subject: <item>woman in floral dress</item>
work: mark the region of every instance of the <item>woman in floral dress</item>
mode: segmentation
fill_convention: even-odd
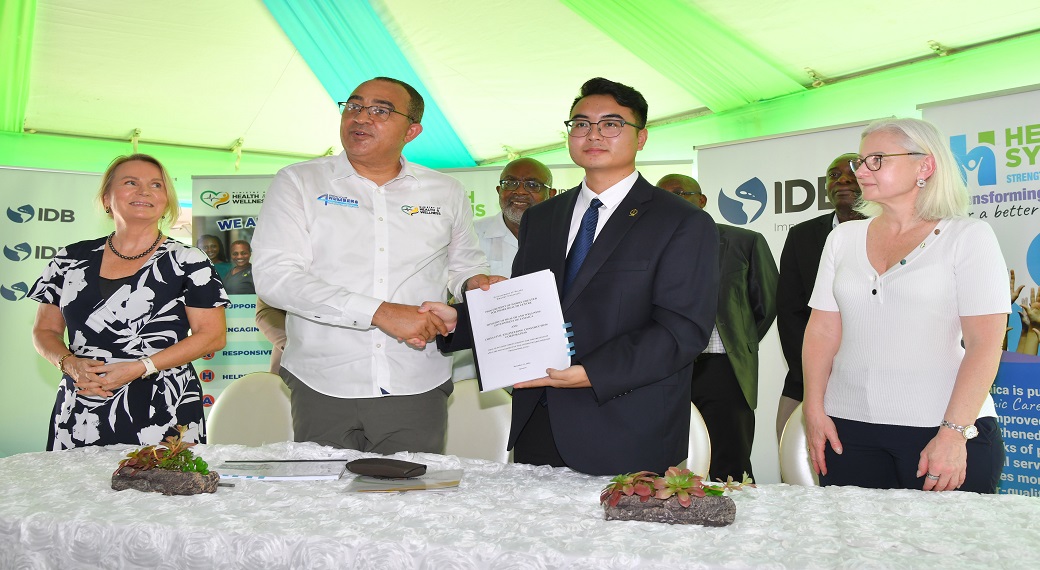
[[[165,237],[158,226],[176,220],[180,209],[169,176],[159,161],[145,154],[118,157],[106,171],[97,197],[115,224],[115,231],[106,237],[74,243],[59,251],[34,286],[29,296],[40,303],[32,333],[36,350],[63,373],[52,414],[48,439],[48,450],[121,443],[137,445],[156,444],[176,432],[175,425],[188,425],[186,440],[205,443],[201,385],[190,361],[224,347],[226,330],[224,311],[228,299],[209,259],[202,251]]]

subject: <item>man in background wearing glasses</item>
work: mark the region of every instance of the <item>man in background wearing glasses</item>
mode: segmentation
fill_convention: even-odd
[[[755,411],[758,394],[758,346],[776,318],[776,288],[778,273],[774,258],[763,235],[747,229],[718,223],[720,242],[720,294],[716,319],[707,348],[695,360],[691,385],[692,400],[704,418],[711,442],[710,474],[712,478],[725,480],[730,477],[739,482],[745,474],[753,478],[751,457],[755,431]],[[668,174],[658,181],[657,186],[681,196],[702,210],[707,205],[707,199],[698,182],[691,177],[679,174]]]
[[[544,164],[532,158],[519,158],[507,164],[500,175],[500,183],[496,188],[499,198],[501,214],[497,216],[487,216],[476,221],[474,225],[481,247],[487,255],[493,275],[510,276],[513,260],[518,248],[518,237],[521,218],[528,208],[556,195],[557,190],[552,187],[552,174]]]
[[[780,272],[777,290],[777,328],[783,352],[789,369],[778,405],[776,428],[779,442],[786,423],[803,398],[802,345],[811,310],[808,304],[815,282],[825,244],[829,233],[842,222],[864,218],[853,208],[861,196],[861,190],[849,160],[859,159],[857,153],[846,153],[837,157],[829,164],[826,174],[826,193],[834,211],[797,224],[789,230],[780,259]]]
[[[413,87],[396,79],[381,77],[361,83],[341,105],[340,134],[345,153],[292,165],[279,171],[268,190],[253,241],[256,291],[268,304],[287,310],[287,337],[280,373],[290,389],[295,440],[385,454],[403,451],[442,453],[446,424],[446,401],[451,392],[451,360],[431,347],[420,351],[398,340],[404,338],[432,339],[438,332],[445,333],[444,323],[433,314],[419,314],[417,304],[429,298],[444,298],[446,289],[459,297],[463,289],[489,286],[488,264],[473,232],[471,207],[460,182],[402,158],[403,147],[422,133],[423,99]]]
[[[500,181],[497,189],[501,214],[482,217],[473,223],[481,248],[487,255],[492,275],[510,276],[513,262],[518,248],[519,221],[528,208],[556,195],[557,190],[552,187],[552,172],[542,163],[532,158],[519,158],[508,163],[499,175]],[[456,381],[475,378],[477,374],[471,350],[454,352],[452,377]]]
[[[519,247],[513,266],[513,277],[548,269],[555,274],[564,320],[571,325],[575,352],[570,366],[562,370],[548,369],[546,377],[514,385],[509,446],[516,462],[567,467],[596,476],[649,470],[661,473],[687,458],[690,417],[690,379],[692,361],[705,347],[714,322],[718,291],[718,235],[710,216],[676,196],[651,185],[636,171],[635,158],[647,140],[647,102],[636,89],[598,77],[584,83],[567,120],[569,156],[586,171],[582,184],[559,197],[531,207],[520,220]],[[460,309],[456,334],[438,341],[445,349],[462,348],[469,336],[469,321]],[[452,308],[441,305],[431,311],[446,309],[445,318],[452,322]]]

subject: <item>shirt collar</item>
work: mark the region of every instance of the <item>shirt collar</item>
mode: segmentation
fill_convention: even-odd
[[[587,208],[593,198],[599,198],[602,203],[610,210],[618,206],[627,195],[638,179],[639,175],[638,171],[634,170],[630,175],[598,194],[589,189],[584,178],[582,182],[580,198],[584,205],[583,209]]]
[[[333,179],[338,179],[347,178],[355,176],[364,179],[356,170],[347,157],[344,150],[335,157],[333,169]],[[411,163],[402,155],[400,158],[401,169],[397,176],[385,184],[384,187],[390,185],[404,178],[411,178],[413,182],[421,186],[421,181],[415,174]]]

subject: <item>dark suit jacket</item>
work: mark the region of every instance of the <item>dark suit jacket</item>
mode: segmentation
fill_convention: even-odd
[[[826,239],[832,229],[834,215],[833,211],[793,226],[790,230],[781,255],[779,279],[777,289],[777,326],[783,352],[789,368],[782,394],[798,401],[803,400],[803,383],[801,354],[804,334],[811,311],[808,303],[813,289]]]
[[[653,186],[640,176],[598,235],[568,293],[561,300],[564,319],[572,324],[575,355],[571,363],[583,365],[593,387],[576,389],[536,388],[514,390],[509,445],[511,449],[544,392],[557,449],[567,465],[586,474],[605,475],[648,470],[660,473],[686,458],[688,450],[692,361],[706,346],[715,316],[718,294],[718,234],[710,216],[677,196]],[[523,216],[512,276],[518,276],[546,269],[552,270],[562,291],[569,226],[579,192],[577,188],[530,208]],[[468,325],[461,317],[454,337],[469,336]]]
[[[725,225],[718,225],[720,240],[720,292],[716,325],[740,387],[751,409],[757,408],[758,386],[758,345],[769,329],[777,314],[776,297],[778,274],[774,258],[764,237],[759,233],[742,228]]]

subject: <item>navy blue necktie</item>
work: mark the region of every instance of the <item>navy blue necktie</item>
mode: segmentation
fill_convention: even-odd
[[[566,260],[563,294],[566,295],[583,262],[592,246],[598,222],[598,208],[603,204],[598,198],[594,198],[583,216],[576,236]]]

